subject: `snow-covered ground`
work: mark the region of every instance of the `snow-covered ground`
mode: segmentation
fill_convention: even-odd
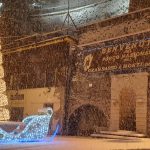
[[[115,150],[134,149],[150,149],[150,139],[138,139],[136,138],[127,140],[119,139],[121,140],[115,139],[100,139],[92,138],[74,137],[56,137],[52,142],[48,141],[48,138],[47,141],[39,143],[18,143],[4,144],[0,144],[0,150],[8,149],[11,150],[111,150],[109,149]]]

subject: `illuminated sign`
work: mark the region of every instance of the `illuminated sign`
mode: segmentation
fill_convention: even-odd
[[[91,72],[112,71],[110,70],[120,70],[132,68],[137,68],[150,67],[150,40],[148,39],[146,40],[136,41],[129,43],[124,43],[115,45],[107,46],[109,47],[100,48],[93,52],[89,53],[84,56],[84,60],[83,64],[84,68],[84,71]]]

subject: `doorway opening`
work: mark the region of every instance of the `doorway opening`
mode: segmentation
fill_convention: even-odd
[[[136,131],[136,95],[133,89],[127,88],[123,88],[120,93],[120,99],[119,106],[120,110],[119,115],[119,129],[121,130]]]

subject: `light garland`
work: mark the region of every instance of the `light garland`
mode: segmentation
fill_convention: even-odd
[[[0,94],[0,100],[2,99],[4,101],[0,101],[0,106],[1,107],[8,105],[8,103],[7,96],[3,94]],[[2,109],[3,109],[5,108],[0,108]]]
[[[6,91],[6,84],[4,80],[0,79],[0,94],[2,94]],[[1,98],[1,95],[0,96]]]
[[[6,95],[4,93],[6,90],[6,84],[4,80],[3,81],[4,75],[4,70],[2,64],[3,62],[1,50],[1,41],[0,44],[0,121],[2,121],[9,120],[10,118],[9,111],[6,107],[8,104],[8,99]]]
[[[9,110],[5,108],[1,108],[1,105],[0,107],[0,118],[2,118],[4,120],[3,118],[9,118]]]
[[[25,128],[20,132],[15,132],[20,129],[19,125],[13,132],[9,133],[8,133],[0,128],[0,142],[9,142],[13,141],[13,142],[17,141],[16,142],[20,141],[18,142],[40,141],[44,139],[47,135],[48,133],[50,120],[52,117],[53,112],[51,108],[47,108],[47,113],[42,115],[38,115],[30,116],[26,118],[22,121],[25,126]]]
[[[0,78],[3,78],[4,76],[4,71],[3,67],[0,67]]]

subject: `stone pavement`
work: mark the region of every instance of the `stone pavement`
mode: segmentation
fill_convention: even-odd
[[[123,150],[130,149],[147,150],[149,149],[150,150],[150,139],[139,138],[125,139],[100,139],[94,138],[76,137],[57,137],[52,141],[50,143],[49,139],[45,139],[48,141],[36,143],[20,143],[0,144],[0,150]]]

